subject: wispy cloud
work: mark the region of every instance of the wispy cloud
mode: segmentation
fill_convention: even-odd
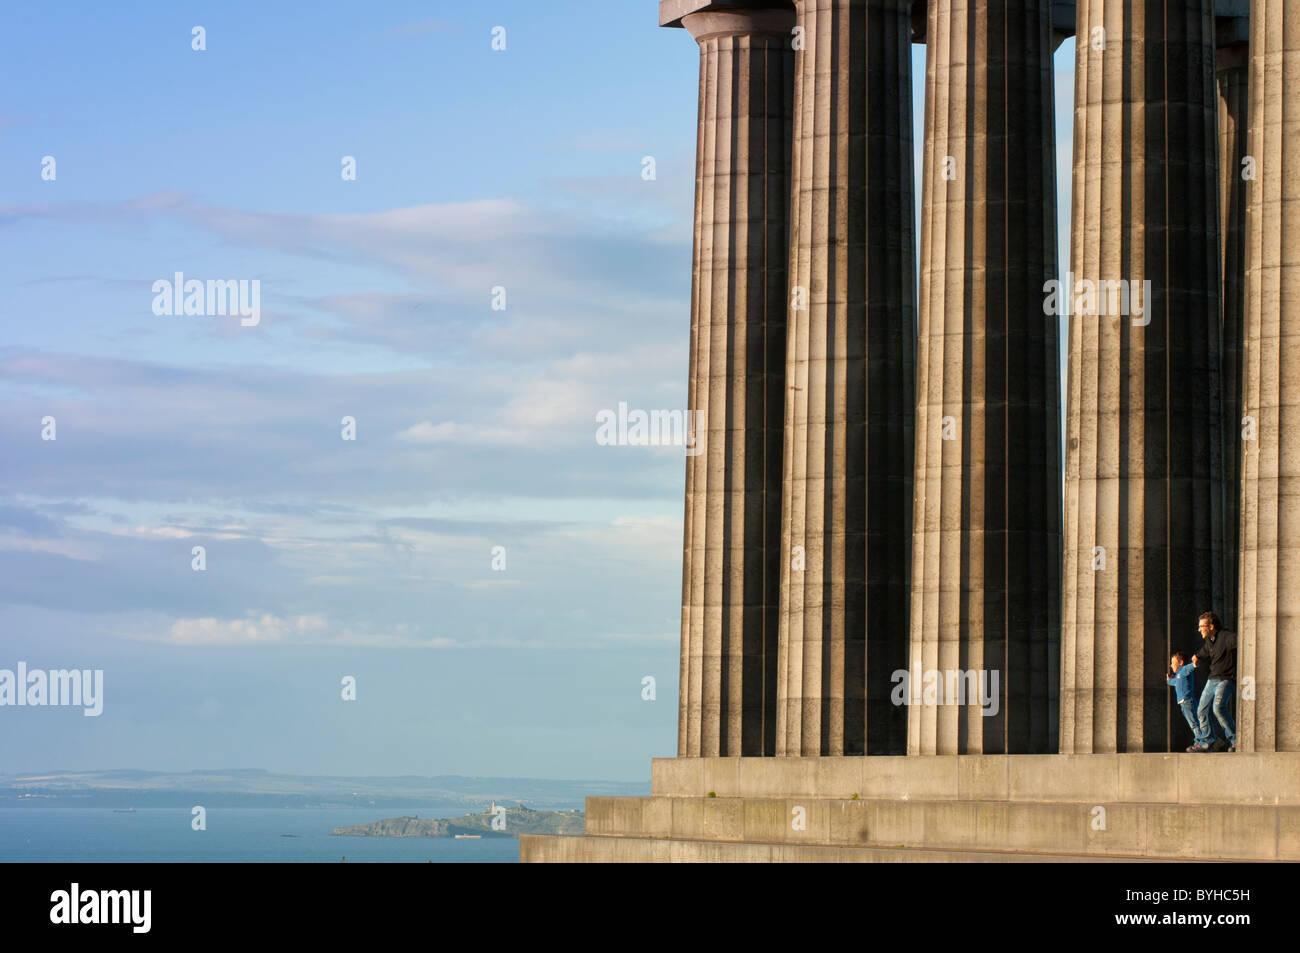
[[[405,626],[398,625],[393,630],[379,633],[358,631],[350,627],[333,624],[325,615],[320,613],[287,617],[264,613],[250,612],[242,618],[224,619],[209,617],[176,619],[164,633],[143,632],[132,635],[138,640],[188,646],[242,646],[262,644],[295,645],[324,645],[366,647],[412,647],[449,648],[457,644],[454,639],[443,637],[424,638],[409,632]]]

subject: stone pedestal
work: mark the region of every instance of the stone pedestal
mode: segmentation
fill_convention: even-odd
[[[1218,203],[1212,2],[1204,0],[1175,5],[1155,0],[1078,0],[1071,270],[1079,290],[1095,292],[1090,305],[1086,297],[1072,308],[1067,406],[1060,751],[1064,752],[1161,751],[1184,748],[1191,738],[1164,680],[1173,648],[1194,648],[1198,613],[1225,605],[1223,441],[1220,370]]]
[[[910,27],[911,0],[799,0],[803,48],[796,51],[789,329],[787,354],[780,621],[776,752],[779,756],[901,753],[905,750],[906,709],[890,704],[891,672],[906,668],[914,383],[914,229]]]
[[[909,714],[909,754],[1044,752],[1055,750],[1058,731],[1061,509],[1060,473],[1058,317],[1044,312],[1044,284],[1057,277],[1054,154],[1051,0],[933,0],[929,3],[921,244],[910,666],[913,696]],[[996,697],[947,698],[943,691],[929,704],[916,681],[924,671],[988,673],[980,684]]]
[[[793,93],[792,10],[760,10],[691,13],[681,21],[700,45],[700,86],[688,405],[698,422],[695,446],[687,457],[678,751],[682,756],[774,754],[775,741],[777,602],[779,581],[782,427],[784,408],[790,140]]]
[[[1300,861],[1300,753],[1212,754],[1047,755],[830,758],[655,759],[650,797],[588,797],[585,836],[521,836],[520,861],[966,862]]]

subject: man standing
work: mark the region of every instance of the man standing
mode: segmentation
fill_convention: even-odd
[[[1199,616],[1199,631],[1204,643],[1193,658],[1193,664],[1208,662],[1210,667],[1207,681],[1200,697],[1198,712],[1202,740],[1219,735],[1220,726],[1228,744],[1228,751],[1235,752],[1235,722],[1232,715],[1232,704],[1235,690],[1237,643],[1236,633],[1221,631],[1221,621],[1214,612],[1208,611]],[[1187,750],[1202,752],[1211,750],[1211,746],[1203,741]],[[1211,706],[1217,725],[1209,719]]]

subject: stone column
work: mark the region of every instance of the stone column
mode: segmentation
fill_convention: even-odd
[[[1254,421],[1254,437],[1243,441],[1239,631],[1238,745],[1242,751],[1300,751],[1300,505],[1300,173],[1295,166],[1300,153],[1300,20],[1292,0],[1255,0],[1251,8],[1248,154],[1255,159],[1255,179],[1247,183],[1245,329],[1243,364],[1243,414]]]
[[[906,708],[890,704],[891,673],[906,668],[913,441],[915,281],[910,23],[911,0],[798,0],[803,49],[796,52],[789,335],[787,352],[778,698],[777,755],[797,756],[905,753]]]
[[[1222,369],[1224,436],[1224,528],[1225,599],[1220,615],[1227,629],[1237,629],[1238,544],[1240,491],[1241,421],[1241,354],[1243,337],[1246,183],[1242,176],[1247,144],[1248,68],[1246,43],[1220,46],[1216,54],[1219,179]]]
[[[1058,317],[1044,312],[1045,284],[1057,277],[1051,0],[930,0],[928,15],[915,460],[915,494],[911,606],[909,754],[1045,753],[1056,750],[1058,728],[1061,518]],[[949,676],[927,685],[923,672]],[[973,682],[956,678],[958,671],[977,673]]]
[[[1068,753],[1181,750],[1191,739],[1164,681],[1172,648],[1194,648],[1198,613],[1224,604],[1223,469],[1220,374],[1214,37],[1211,0],[1078,0],[1071,269],[1076,285],[1071,307],[1066,459],[1060,751]],[[1127,309],[1120,294],[1131,290]]]
[[[679,757],[773,755],[775,743],[776,649],[780,546],[780,496],[786,321],[789,162],[793,88],[792,9],[693,13],[681,21],[701,46],[688,407],[697,421],[696,443],[687,459],[678,753]]]

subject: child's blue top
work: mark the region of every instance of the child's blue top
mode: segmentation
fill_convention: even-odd
[[[1181,667],[1173,677],[1166,678],[1167,684],[1175,686],[1177,703],[1192,699],[1193,687],[1194,667],[1190,662]]]

